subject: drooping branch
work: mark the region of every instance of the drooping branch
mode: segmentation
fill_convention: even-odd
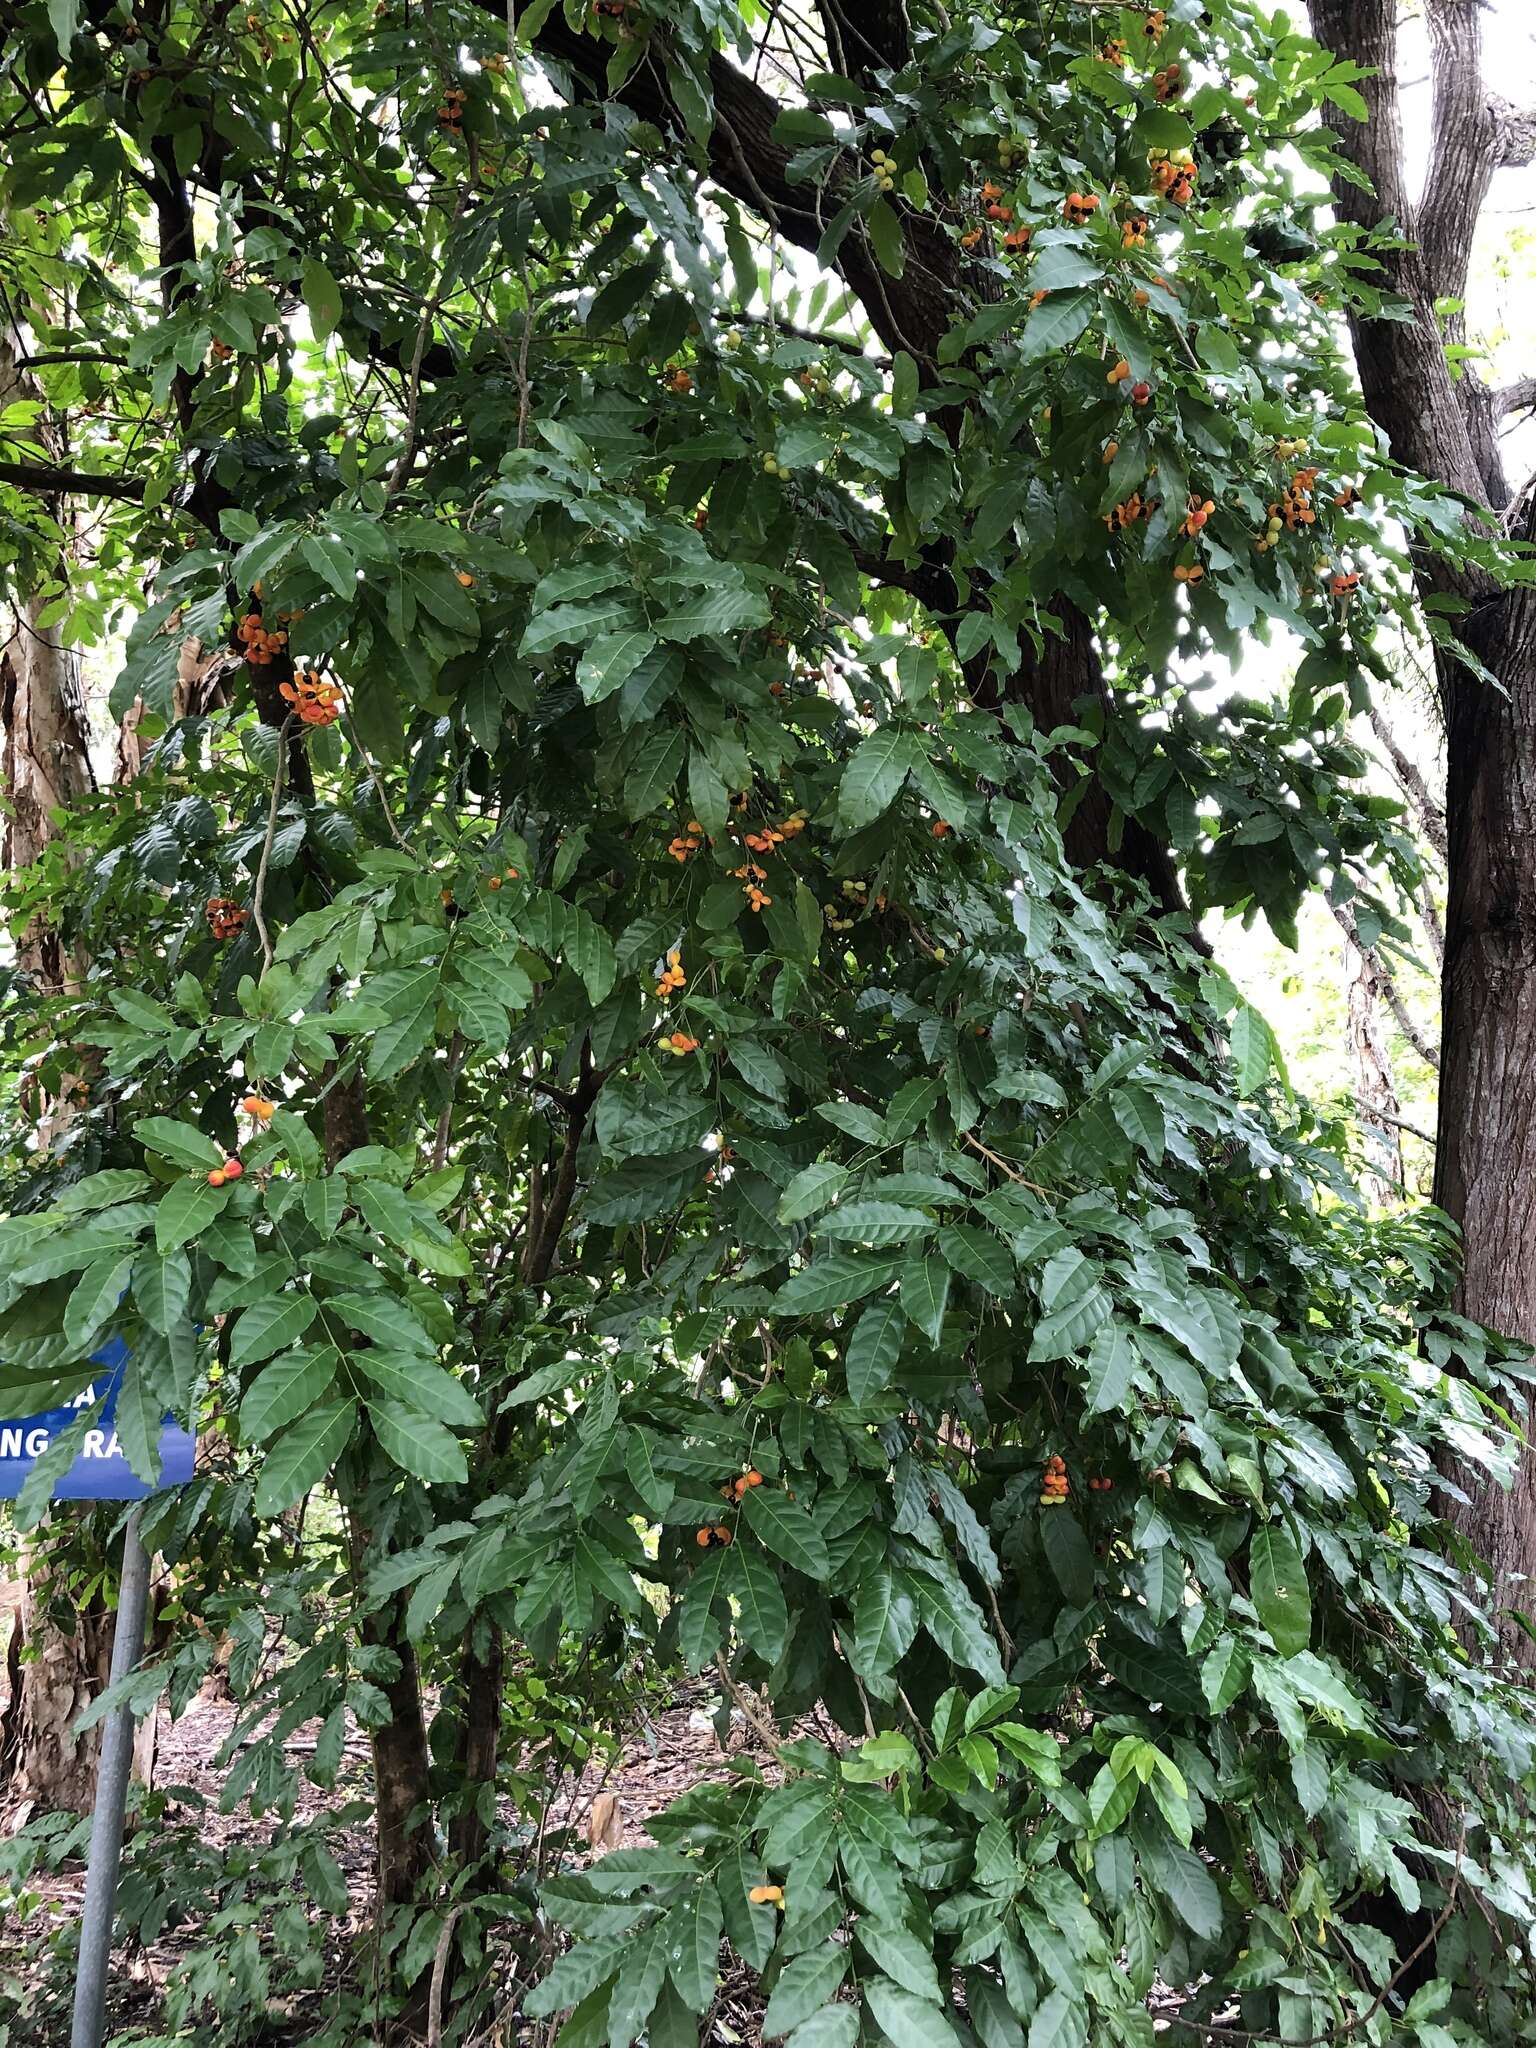
[[[1419,829],[1443,862],[1447,856],[1447,823],[1443,805],[1432,793],[1420,768],[1404,751],[1380,709],[1373,704],[1369,713],[1370,726],[1387,755],[1394,774],[1410,803]]]

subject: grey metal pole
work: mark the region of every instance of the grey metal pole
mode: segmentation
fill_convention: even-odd
[[[125,1705],[108,1716],[102,1735],[77,1968],[71,2048],[101,2048],[127,1793],[132,1761],[135,1720]],[[149,1561],[139,1533],[139,1509],[134,1507],[127,1522],[109,1679],[114,1683],[134,1669],[141,1652],[147,1605]]]

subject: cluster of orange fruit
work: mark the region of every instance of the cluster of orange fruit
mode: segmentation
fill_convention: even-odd
[[[1143,32],[1147,39],[1153,41],[1159,40],[1165,31],[1166,23],[1166,11],[1161,8],[1152,8],[1148,13],[1143,24]]]
[[[467,95],[463,89],[449,88],[444,91],[443,100],[436,110],[439,124],[453,134],[461,131],[464,105]]]
[[[209,1185],[217,1188],[241,1178],[245,1169],[238,1156],[229,1156],[224,1162],[222,1166],[208,1171],[206,1178]]]
[[[214,361],[222,363],[232,358],[235,353],[235,349],[215,336],[210,342],[210,353]]]
[[[680,1057],[696,1051],[699,1047],[700,1041],[681,1029],[666,1035],[660,1040],[658,1049],[666,1053]]]
[[[1205,567],[1199,563],[1191,566],[1177,565],[1173,571],[1174,581],[1189,584],[1199,583],[1206,577]]]
[[[1197,493],[1191,493],[1188,500],[1188,511],[1179,531],[1187,537],[1195,537],[1204,527],[1215,508],[1213,500],[1208,499],[1201,501]]]
[[[1064,1504],[1070,1491],[1064,1460],[1058,1455],[1054,1455],[1047,1460],[1042,1485],[1040,1500],[1041,1505]]]
[[[270,665],[279,651],[286,647],[288,640],[286,630],[269,633],[265,630],[261,614],[253,611],[243,616],[237,625],[237,638],[245,649],[245,660],[253,666]]]
[[[1128,46],[1123,38],[1109,38],[1101,47],[1099,53],[1101,61],[1116,68],[1123,68],[1127,60]]]
[[[1113,1490],[1113,1481],[1107,1477],[1092,1477],[1088,1483],[1091,1491],[1100,1492],[1107,1492]]]
[[[1143,499],[1139,492],[1133,492],[1131,496],[1104,515],[1105,522],[1111,534],[1121,532],[1139,520],[1150,517],[1158,502],[1154,499]]]
[[[772,854],[778,846],[800,834],[806,827],[807,817],[798,809],[777,825],[768,824],[757,831],[742,834],[743,844],[754,853],[765,858]],[[752,911],[757,915],[774,901],[761,885],[767,880],[767,871],[756,861],[747,861],[730,872],[743,883],[743,892]]]
[[[1147,216],[1137,213],[1127,217],[1122,225],[1122,247],[1127,249],[1144,247],[1147,242],[1150,223]]]
[[[1279,501],[1272,502],[1268,509],[1269,530],[1274,531],[1274,522],[1277,518],[1291,531],[1316,523],[1316,512],[1312,503],[1312,494],[1319,471],[1314,467],[1297,470]]]
[[[205,915],[213,936],[217,940],[222,941],[237,935],[243,928],[248,920],[249,912],[232,899],[217,897],[208,902],[205,909]]]
[[[342,693],[339,687],[323,680],[316,671],[297,671],[292,681],[279,685],[279,694],[293,706],[303,724],[323,727],[334,723],[340,716]]]
[[[683,833],[676,836],[669,842],[668,853],[682,864],[700,849],[705,837],[701,824],[696,819],[689,819]]]
[[[1346,597],[1353,593],[1360,583],[1359,572],[1340,572],[1333,576],[1330,583],[1330,591],[1336,597]]]
[[[763,1484],[763,1475],[755,1467],[723,1485],[720,1490],[722,1498],[728,1501],[739,1502],[748,1491]]]
[[[772,904],[773,898],[765,892],[761,885],[767,878],[766,870],[755,863],[749,862],[731,870],[733,877],[743,881],[743,892],[753,913],[760,914],[763,908]]]
[[[509,865],[504,871],[504,875],[490,875],[487,879],[486,888],[494,893],[502,888],[504,880],[514,881],[520,878],[520,871],[515,867]],[[452,902],[451,895],[445,894],[445,902]]]
[[[1063,217],[1070,225],[1079,226],[1086,225],[1100,208],[1100,201],[1098,195],[1074,190],[1067,193],[1063,206]]]
[[[666,379],[667,388],[679,395],[688,395],[693,391],[694,385],[691,374],[684,368],[678,367]]]
[[[685,986],[686,975],[682,965],[680,949],[673,949],[667,953],[667,964],[656,985],[655,993],[658,998],[665,999]]]
[[[1193,196],[1199,172],[1193,160],[1187,153],[1172,158],[1160,150],[1150,152],[1151,180],[1153,188],[1173,204],[1181,207],[1187,206]]]
[[[731,1530],[723,1525],[700,1526],[696,1532],[695,1542],[702,1548],[729,1546],[733,1539]]]
[[[1003,189],[989,179],[982,187],[982,197],[987,218],[996,222],[1010,222],[1013,217],[1013,209],[1008,205],[1003,203]]]
[[[1153,74],[1153,82],[1155,97],[1159,103],[1166,103],[1179,96],[1183,89],[1183,77],[1181,65],[1176,60]]]
[[[276,1104],[272,1100],[252,1092],[241,1099],[240,1109],[259,1123],[266,1123],[270,1121],[275,1111]]]
[[[774,1884],[765,1884],[750,1888],[748,1896],[751,1904],[756,1905],[772,1904],[782,1909],[784,1904],[784,1892],[781,1886]]]

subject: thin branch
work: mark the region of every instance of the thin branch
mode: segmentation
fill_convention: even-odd
[[[0,463],[0,481],[41,494],[69,494],[141,501],[146,484],[143,479],[86,472],[49,465]]]
[[[1409,800],[1420,830],[1443,862],[1447,858],[1448,836],[1445,809],[1430,790],[1422,771],[1401,747],[1380,709],[1373,704],[1369,712],[1369,721],[1375,735],[1387,754],[1394,774]]]
[[[1502,418],[1513,412],[1526,410],[1536,404],[1536,377],[1525,377],[1494,393],[1492,402],[1495,413]]]

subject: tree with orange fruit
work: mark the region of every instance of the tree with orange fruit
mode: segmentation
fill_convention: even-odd
[[[333,9],[320,50],[136,20],[124,46],[66,3],[23,17],[26,90],[0,82],[18,205],[60,192],[72,242],[130,266],[82,286],[126,443],[84,417],[72,482],[24,453],[0,478],[29,505],[93,490],[111,511],[89,594],[135,607],[119,689],[161,721],[146,778],[77,821],[85,860],[60,902],[95,971],[47,1021],[103,1053],[77,1152],[18,1160],[0,1267],[7,1403],[81,1394],[106,1337],[129,1345],[126,1413],[220,1418],[228,1464],[146,1512],[166,1549],[274,1530],[260,1583],[216,1588],[245,1641],[233,1790],[298,1826],[287,1731],[318,1723],[312,1775],[331,1794],[348,1714],[369,1730],[375,1865],[367,1946],[346,1937],[320,1834],[296,1836],[284,1942],[329,1941],[336,2028],[468,2040],[570,2011],[568,2043],[696,2039],[728,1944],[763,1991],[762,2032],[814,2044],[1147,2040],[1159,1984],[1192,2036],[1364,2040],[1407,2012],[1453,2039],[1516,2039],[1531,2015],[1519,1944],[1533,1845],[1519,1794],[1533,1727],[1472,1591],[1465,1648],[1447,1622],[1462,1557],[1431,1479],[1449,1444],[1508,1473],[1506,1350],[1445,1313],[1455,1246],[1432,1212],[1374,1221],[1353,1204],[1342,1131],[1292,1095],[1269,1027],[1212,959],[1194,918],[1224,911],[1287,931],[1324,879],[1389,926],[1420,875],[1413,841],[1338,728],[1379,678],[1384,623],[1416,616],[1398,529],[1444,542],[1446,505],[1378,465],[1322,290],[1365,295],[1350,241],[1294,190],[1286,147],[1335,162],[1324,111],[1355,75],[1235,0],[1157,10],[817,5],[809,43],[693,0],[520,10],[513,46],[500,8]],[[578,1868],[548,1820],[571,1754],[617,1738],[648,1674],[711,1676],[773,1754],[651,1818],[651,1844]],[[1281,620],[1304,651],[1288,697],[1202,709],[1187,680]],[[237,1969],[167,1985],[160,2020],[234,2039],[266,2022]],[[174,653],[189,631],[228,649],[229,702],[195,721],[174,716]],[[185,1705],[211,1652],[188,1628],[133,1683]],[[1437,1859],[1413,1799],[1426,1774],[1457,1804],[1465,1854]],[[1390,1923],[1410,1895],[1431,1915],[1428,1946]],[[37,310],[39,356],[85,351]]]

